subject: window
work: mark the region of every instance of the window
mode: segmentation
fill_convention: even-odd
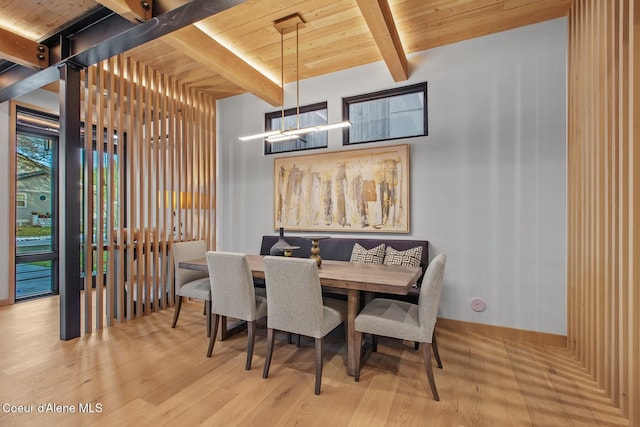
[[[265,114],[265,131],[285,129],[283,130],[302,128],[317,125],[324,125],[328,123],[327,118],[327,102],[314,104],[300,107],[298,116],[296,107],[284,111],[284,128],[282,125],[282,111],[278,111]],[[321,131],[303,135],[300,139],[286,141],[272,142],[265,141],[264,153],[269,154],[303,150],[327,147],[327,131]]]
[[[27,206],[27,194],[25,193],[17,193],[16,196],[16,207],[22,208]]]
[[[343,130],[343,145],[403,138],[427,135],[427,110],[426,106],[427,92],[427,82],[419,84],[350,97],[343,98],[343,119],[351,121],[351,126]]]
[[[19,301],[58,293],[58,233],[57,220],[59,209],[58,202],[58,116],[18,105],[16,109],[15,126],[16,126],[15,191],[16,202],[15,217],[15,300]]]

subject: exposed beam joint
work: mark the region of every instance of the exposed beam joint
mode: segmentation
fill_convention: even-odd
[[[21,36],[4,29],[0,28],[0,57],[7,59],[15,63],[34,69],[42,69],[49,66],[49,51],[48,47],[44,45],[25,38]]]
[[[153,17],[153,0],[95,0],[100,4],[128,20],[135,23],[140,22],[145,22]]]
[[[408,68],[406,56],[387,0],[357,0],[358,5],[372,35],[393,78],[396,82],[409,80]]]
[[[38,88],[51,83],[59,79],[57,67],[65,63],[72,63],[87,67],[151,41],[177,30],[244,2],[246,0],[220,0],[213,2],[209,0],[193,0],[188,3],[133,27],[99,43],[62,61],[62,63],[53,65],[27,78],[8,87],[0,88],[0,102],[18,97]]]
[[[274,106],[282,106],[282,91],[281,87],[201,30],[192,24],[163,38],[163,41],[177,49],[182,53],[190,57],[219,74],[226,79],[234,83]]]

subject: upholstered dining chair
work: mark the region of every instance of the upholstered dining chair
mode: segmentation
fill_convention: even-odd
[[[211,357],[214,348],[220,316],[225,316],[240,320],[247,321],[248,333],[247,356],[245,369],[250,371],[255,340],[256,320],[267,316],[267,302],[265,297],[256,295],[254,288],[253,279],[246,254],[225,252],[209,251],[206,255],[209,273],[212,300],[211,311],[213,318],[213,328],[206,357]]]
[[[211,336],[211,291],[209,279],[207,271],[200,271],[180,268],[179,263],[181,262],[205,257],[207,251],[206,242],[202,240],[196,241],[189,241],[173,243],[173,253],[175,277],[175,293],[177,298],[172,325],[172,329],[176,326],[181,308],[183,297],[199,299],[205,301],[205,311],[207,326],[207,336]]]
[[[268,307],[267,328],[267,353],[262,377],[267,379],[272,358],[275,338],[275,330],[283,331],[315,338],[315,394],[320,395],[323,361],[323,338],[346,319],[346,302],[329,298],[323,300],[317,264],[315,260],[311,259],[265,256],[264,261],[266,293]]]
[[[431,348],[439,361],[437,346],[433,346],[434,331],[439,303],[441,294],[446,256],[442,253],[433,259],[427,268],[421,288],[418,305],[403,301],[381,298],[375,298],[368,303],[355,318],[355,349],[356,368],[355,381],[359,381],[361,365],[361,351],[363,334],[371,334],[418,342],[422,343],[426,373],[434,400],[438,401],[439,397],[433,375],[431,357]],[[442,367],[440,362],[438,367]]]

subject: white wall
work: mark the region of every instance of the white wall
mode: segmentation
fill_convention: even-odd
[[[42,89],[38,89],[18,98],[17,101],[28,106],[36,107],[55,114],[58,114],[59,110],[59,96],[57,93]]]
[[[429,136],[396,141],[411,144],[411,234],[396,236],[430,240],[432,257],[441,252],[448,256],[440,313],[441,317],[566,335],[566,265],[565,261],[566,209],[566,96],[567,21],[563,18],[410,55],[411,77],[408,82],[394,83],[382,62],[302,81],[300,86],[301,104],[328,100],[329,122],[341,120],[341,98],[423,81],[428,81]],[[264,113],[276,109],[252,95],[242,95],[218,101],[218,249],[258,253],[261,235],[273,233],[273,156],[263,156],[261,141],[239,142],[237,137],[263,131]],[[487,310],[481,313],[473,312],[469,306],[472,297],[486,298]],[[343,149],[340,131],[330,131],[329,150]],[[286,107],[295,106],[295,86],[287,85]],[[329,151],[313,150],[304,155]]]
[[[427,80],[428,84],[429,136],[399,141],[411,143],[411,237],[430,240],[432,256],[443,251],[448,259],[440,313],[441,317],[561,334],[566,334],[565,238],[566,198],[566,19],[560,19],[435,49],[410,56],[411,81],[395,84],[382,62],[300,82],[302,104],[328,100],[330,121],[341,121],[341,98]],[[218,249],[257,252],[262,234],[273,234],[273,156],[263,156],[260,141],[239,143],[236,137],[262,131],[264,113],[275,108],[247,94],[218,102],[219,155],[218,180]],[[0,205],[0,300],[8,297],[8,229],[9,205]],[[8,102],[0,105],[0,169],[8,174],[9,130]],[[469,300],[476,295],[487,299],[488,309],[479,314],[469,310]],[[55,100],[42,93],[22,99],[35,105],[47,98],[46,108],[52,108]],[[329,134],[329,150],[342,150],[340,130]],[[0,181],[0,200],[9,200],[9,175]],[[295,86],[288,85],[286,107],[295,106]],[[328,151],[314,150],[308,154]]]

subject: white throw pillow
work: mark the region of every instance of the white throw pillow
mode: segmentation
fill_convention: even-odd
[[[374,264],[382,264],[384,259],[385,249],[384,243],[381,244],[373,248],[368,250],[359,244],[355,242],[352,252],[350,260],[352,262]]]
[[[419,267],[421,262],[423,247],[421,246],[416,247],[403,251],[399,251],[387,245],[384,258],[384,264],[391,265],[397,265]]]

